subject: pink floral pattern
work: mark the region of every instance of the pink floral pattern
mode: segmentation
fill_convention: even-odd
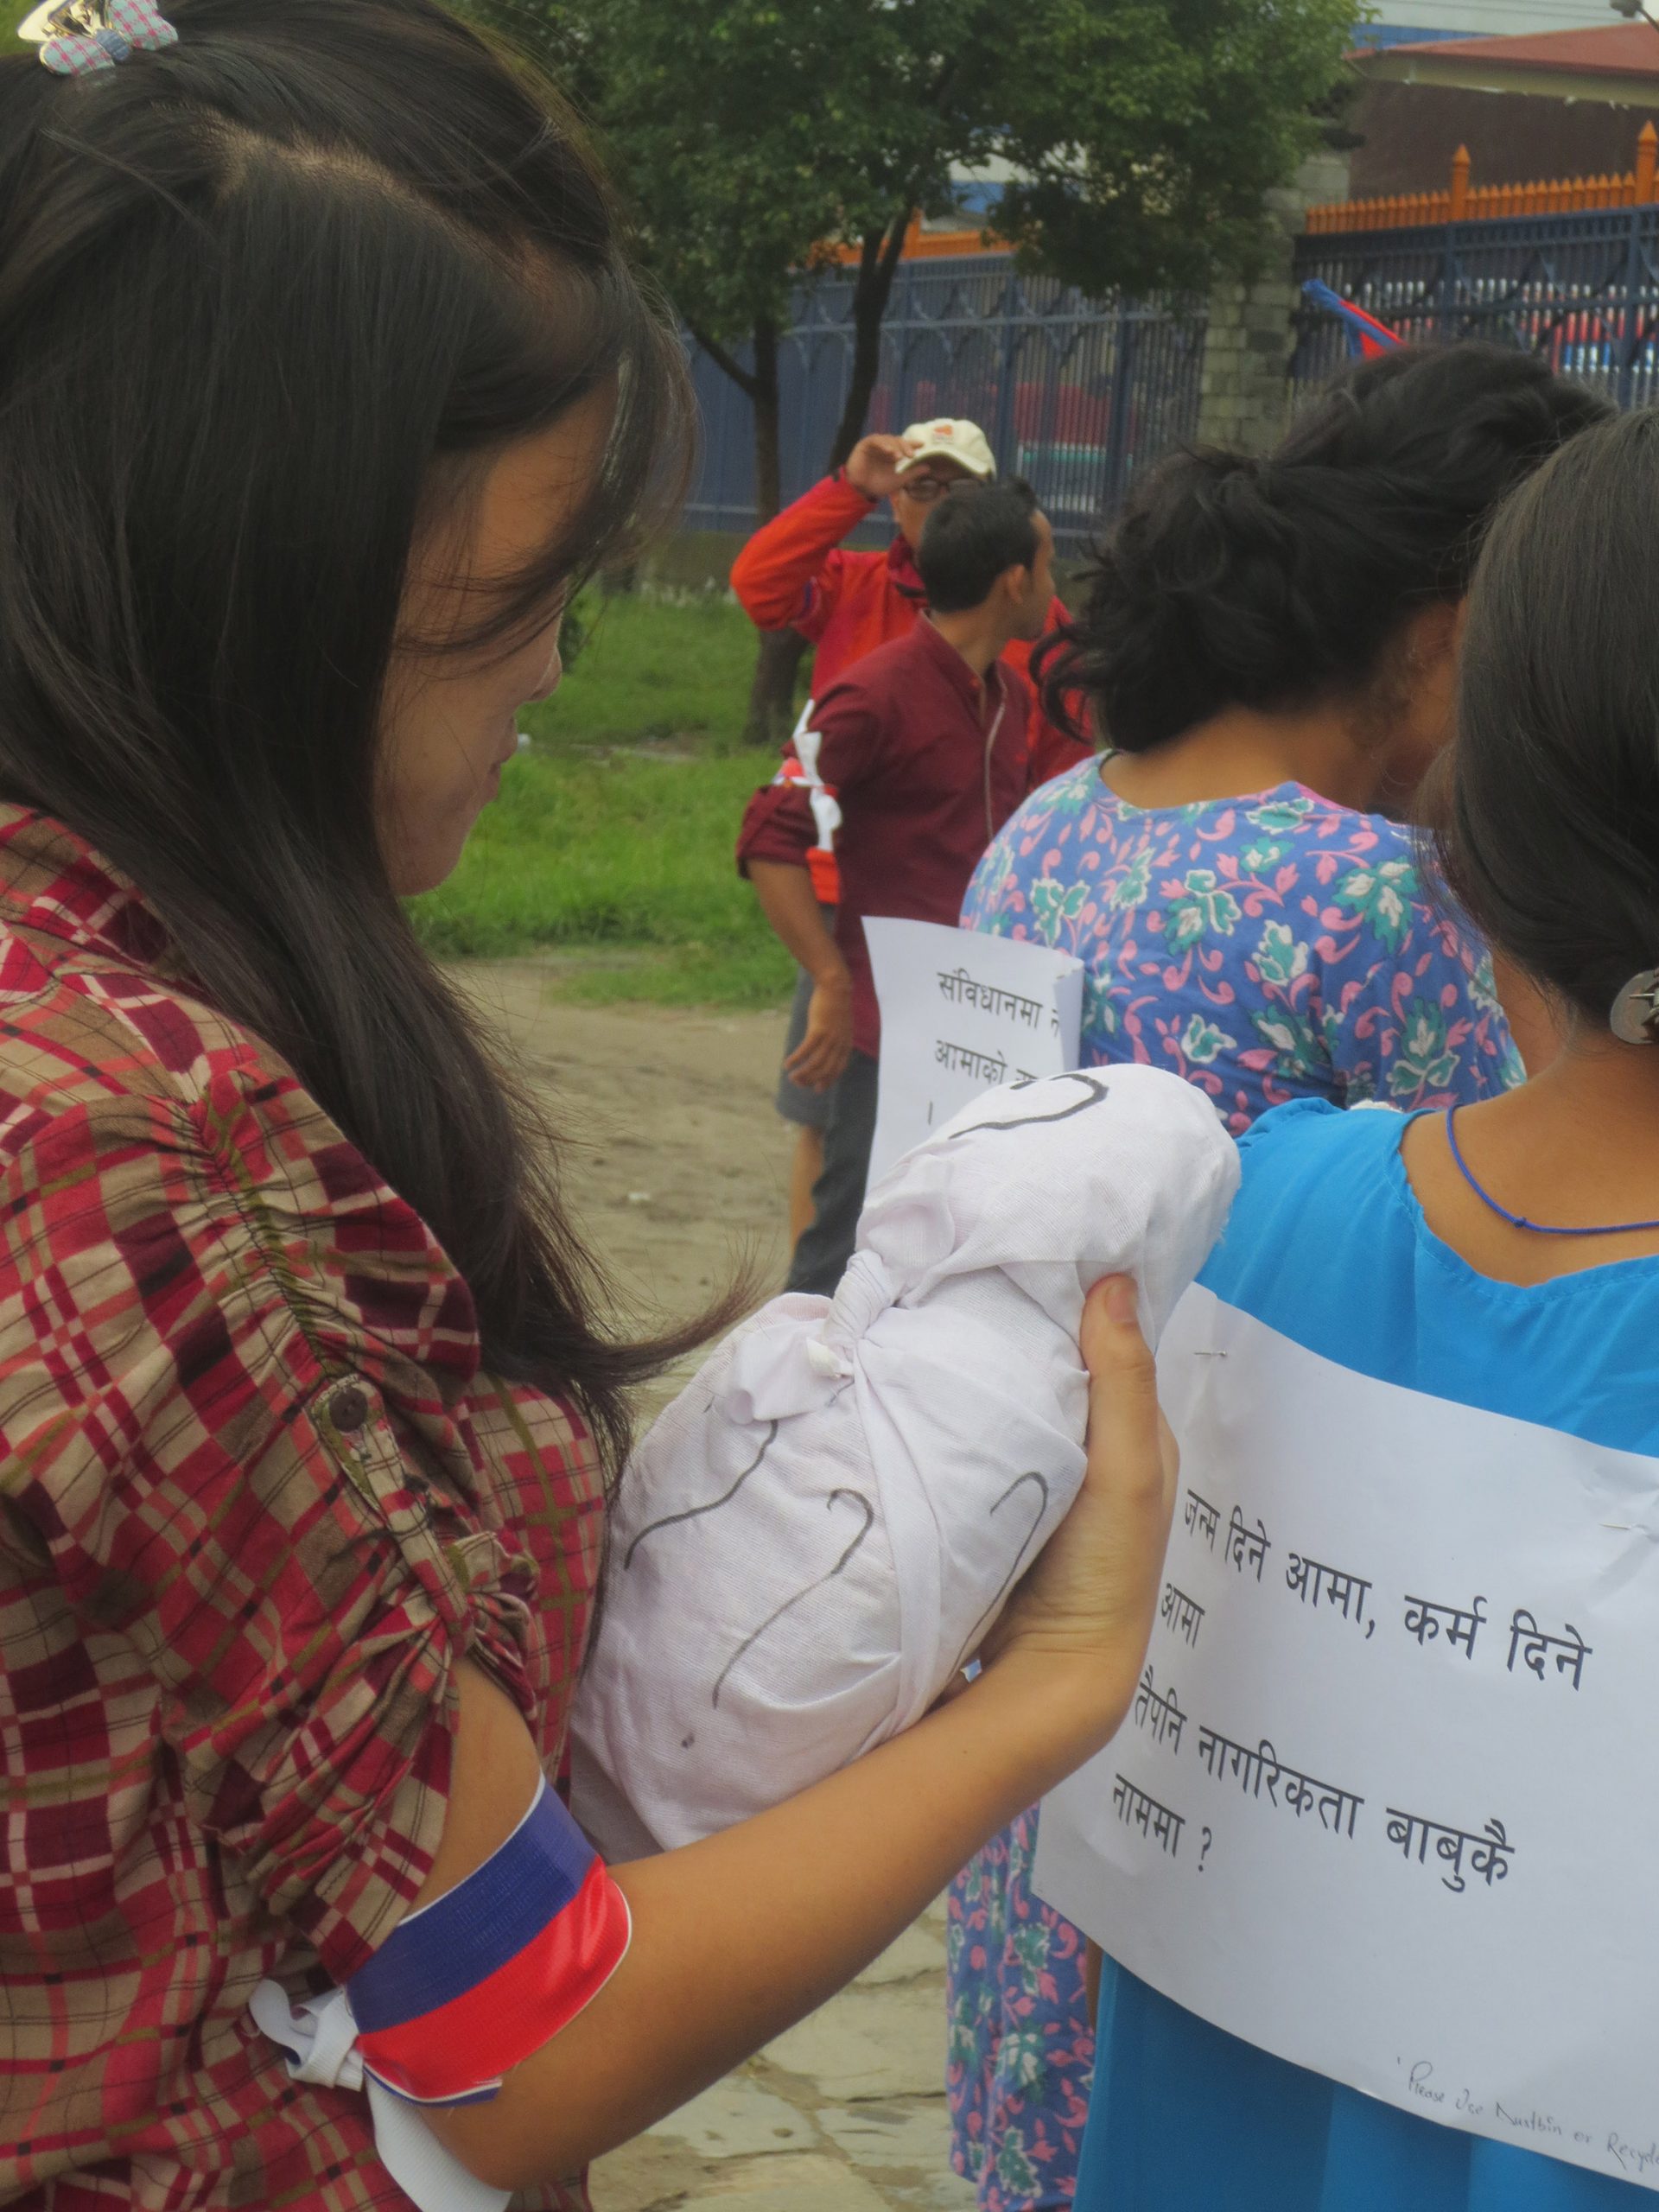
[[[1085,962],[1083,1058],[1087,1065],[1127,1059],[1169,1066],[1207,1091],[1236,1135],[1269,1107],[1306,1096],[1351,1104],[1375,1098],[1408,1109],[1467,1102],[1510,1087],[1522,1072],[1494,989],[1490,958],[1465,929],[1424,895],[1408,831],[1389,820],[1336,805],[1294,783],[1256,796],[1149,811],[1128,807],[1105,787],[1092,760],[1041,787],[1008,822],[978,866],[963,911],[963,925],[1073,952]]]
[[[1350,1105],[1374,1098],[1408,1109],[1470,1102],[1512,1086],[1523,1072],[1495,992],[1490,957],[1471,934],[1423,895],[1408,831],[1386,819],[1342,808],[1296,785],[1238,799],[1142,811],[1116,798],[1092,760],[1040,787],[1007,823],[979,865],[964,903],[963,925],[1073,952],[1084,962],[1084,1064],[1129,1059],[1169,1066],[1205,1089],[1236,1135],[1269,1107],[1308,1096]],[[1038,1823],[1033,1811],[983,1849],[952,1886],[949,1908],[949,2089],[956,2170],[976,2183],[982,2212],[1049,2212],[1072,2203],[1095,2054],[1083,1982],[1084,1938],[1029,1890]]]
[[[947,2082],[955,2170],[975,2183],[983,2212],[1045,2212],[1072,2202],[1092,2075],[1095,2042],[1084,1987],[1084,1940],[1077,1929],[1032,1895],[1029,1880],[1039,1819],[1033,1810],[982,1850],[951,1887],[947,1931],[950,2000]]]

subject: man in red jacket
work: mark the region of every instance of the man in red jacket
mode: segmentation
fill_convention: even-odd
[[[796,629],[815,645],[814,690],[817,696],[869,650],[909,633],[927,601],[914,554],[931,509],[957,482],[995,480],[996,464],[983,432],[969,420],[940,418],[911,426],[901,437],[872,433],[857,444],[843,468],[818,483],[753,535],[733,564],[731,588],[753,621],[761,630]],[[1030,717],[1030,734],[1040,782],[1077,763],[1084,750],[1039,712]],[[868,518],[883,498],[890,501],[899,532],[885,552],[845,550],[840,541]],[[1012,640],[1003,658],[1024,676],[1033,639]],[[1048,609],[1046,629],[1065,619],[1065,606],[1056,597]]]
[[[1032,785],[1027,686],[1002,658],[1010,642],[1035,640],[1047,625],[1052,596],[1052,532],[1028,486],[1018,482],[964,488],[933,504],[916,556],[929,607],[906,634],[867,653],[819,696],[801,733],[801,750],[833,798],[841,898],[831,937],[800,847],[801,786],[775,784],[757,793],[747,813],[738,855],[777,933],[823,992],[845,1006],[850,1051],[835,1090],[811,1222],[797,1240],[789,1287],[832,1293],[850,1255],[868,1173],[875,1111],[879,1018],[863,930],[865,915],[911,917],[955,925],[975,865]]]
[[[995,480],[995,461],[983,432],[969,420],[938,418],[912,425],[901,437],[874,433],[855,447],[844,468],[820,482],[754,535],[732,567],[731,584],[745,610],[761,630],[797,629],[816,646],[812,687],[819,697],[865,653],[911,632],[927,598],[913,556],[933,506],[957,484]],[[846,1000],[804,972],[791,1020],[778,1102],[780,1113],[801,1128],[791,1202],[792,1230],[798,1234],[804,1192],[810,1192],[821,1162],[821,1133],[828,1120],[828,1095],[852,1046]],[[1033,785],[1076,764],[1086,750],[1043,715],[1033,697],[1027,723]],[[833,909],[838,892],[836,862],[826,836],[814,825],[804,798],[793,810],[800,863],[810,868],[821,903]],[[891,502],[899,532],[885,552],[844,550],[840,543],[885,497]],[[1002,658],[1024,677],[1033,641],[1016,638]],[[807,783],[792,743],[778,773],[779,783]],[[1052,600],[1045,628],[1065,615],[1062,602]]]

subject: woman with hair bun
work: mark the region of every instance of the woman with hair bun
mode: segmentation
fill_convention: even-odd
[[[1268,1109],[1299,1099],[1440,1108],[1496,1096],[1522,1079],[1522,1064],[1481,940],[1424,890],[1402,816],[1450,734],[1459,612],[1489,518],[1503,497],[1570,438],[1607,416],[1605,404],[1528,354],[1467,344],[1394,352],[1350,370],[1266,459],[1209,449],[1176,454],[1149,475],[1096,558],[1082,610],[1038,656],[1051,712],[1083,693],[1110,750],[1044,786],[1007,823],[981,862],[963,906],[963,925],[1076,953],[1084,963],[1084,1064],[1136,1060],[1173,1068],[1205,1090],[1236,1135]],[[1077,1933],[1028,1892],[1037,1820],[1029,1814],[977,1858],[952,1892],[950,2081],[958,2168],[977,2180],[984,2212],[1034,2212],[1071,2199],[1093,2046]],[[1510,1006],[1546,1035],[1533,995],[1510,991]]]

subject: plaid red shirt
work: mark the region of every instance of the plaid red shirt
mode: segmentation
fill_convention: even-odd
[[[365,2098],[294,2083],[246,2012],[255,1984],[273,1974],[293,1991],[343,1980],[394,1927],[429,1871],[445,1817],[458,1660],[471,1652],[513,1695],[556,1772],[595,1575],[604,1507],[593,1442],[569,1407],[483,1376],[470,1296],[435,1240],[265,1047],[192,996],[168,969],[163,932],[137,893],[56,823],[0,807],[0,2202],[59,2212],[107,2208],[407,2208],[376,2157]]]

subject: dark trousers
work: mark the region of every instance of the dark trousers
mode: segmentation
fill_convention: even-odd
[[[855,1231],[868,1181],[877,1106],[877,1060],[855,1049],[835,1088],[830,1120],[825,1129],[823,1167],[813,1188],[814,1218],[796,1245],[786,1287],[789,1290],[833,1295],[855,1249]]]

